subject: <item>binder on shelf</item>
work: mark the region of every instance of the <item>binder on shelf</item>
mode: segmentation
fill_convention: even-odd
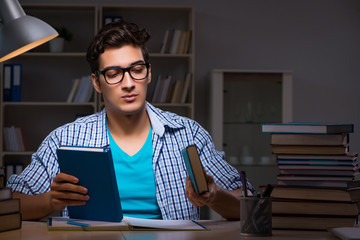
[[[4,64],[3,69],[3,101],[11,101],[11,97],[12,91],[11,87],[12,79],[11,80],[12,72],[12,65],[10,64]]]
[[[12,81],[13,79],[12,90],[12,101],[15,102],[20,102],[21,100],[21,83],[22,77],[21,73],[22,69],[22,65],[20,64],[13,64],[13,74]]]
[[[22,74],[21,76],[22,69],[22,65],[20,64],[4,64],[3,71],[4,69],[4,73],[3,78],[4,76],[3,85],[4,83],[3,92],[3,100],[6,101],[10,101],[17,102],[21,101],[21,82]]]

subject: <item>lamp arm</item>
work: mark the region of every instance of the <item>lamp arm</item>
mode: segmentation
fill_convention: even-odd
[[[3,24],[18,18],[26,15],[19,2],[17,1],[19,0],[1,0],[0,3],[0,22]]]

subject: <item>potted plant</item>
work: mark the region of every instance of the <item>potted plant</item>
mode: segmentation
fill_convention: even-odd
[[[64,42],[66,41],[71,42],[72,38],[73,40],[73,35],[71,31],[64,26],[53,26],[53,27],[59,34],[60,35],[56,38],[50,41],[50,52],[62,52],[64,47]]]

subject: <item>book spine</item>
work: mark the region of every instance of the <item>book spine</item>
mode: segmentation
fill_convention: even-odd
[[[185,149],[183,149],[182,152],[182,154],[185,164],[188,174],[193,186],[194,190],[197,193],[195,194],[199,194],[199,193],[196,182],[194,174],[192,170],[191,164],[190,161],[187,150]]]
[[[22,69],[22,65],[20,64],[14,64],[13,67],[13,75],[12,80],[13,78],[12,89],[12,101],[15,102],[20,102],[21,100],[21,81],[22,75],[21,73]]]

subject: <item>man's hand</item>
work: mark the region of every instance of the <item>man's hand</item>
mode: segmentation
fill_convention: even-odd
[[[53,180],[53,182],[50,187],[51,189],[51,203],[55,210],[61,210],[67,206],[85,205],[89,197],[87,194],[88,190],[85,187],[78,185],[79,179],[73,176],[63,173],[59,173]]]
[[[194,206],[199,207],[207,205],[222,216],[227,219],[239,219],[240,215],[240,202],[239,198],[242,192],[241,189],[238,189],[231,191],[226,190],[218,186],[210,175],[206,174],[206,178],[208,185],[209,191],[198,195],[195,193],[193,186],[189,177],[186,178],[186,185],[185,194],[189,200]]]
[[[191,181],[189,177],[186,178],[186,186],[185,193],[187,197],[192,204],[193,205],[197,207],[201,207],[205,205],[211,205],[211,203],[215,201],[216,193],[218,191],[218,187],[215,183],[213,179],[210,175],[206,174],[205,176],[208,184],[209,191],[201,194],[197,195],[194,189]]]

